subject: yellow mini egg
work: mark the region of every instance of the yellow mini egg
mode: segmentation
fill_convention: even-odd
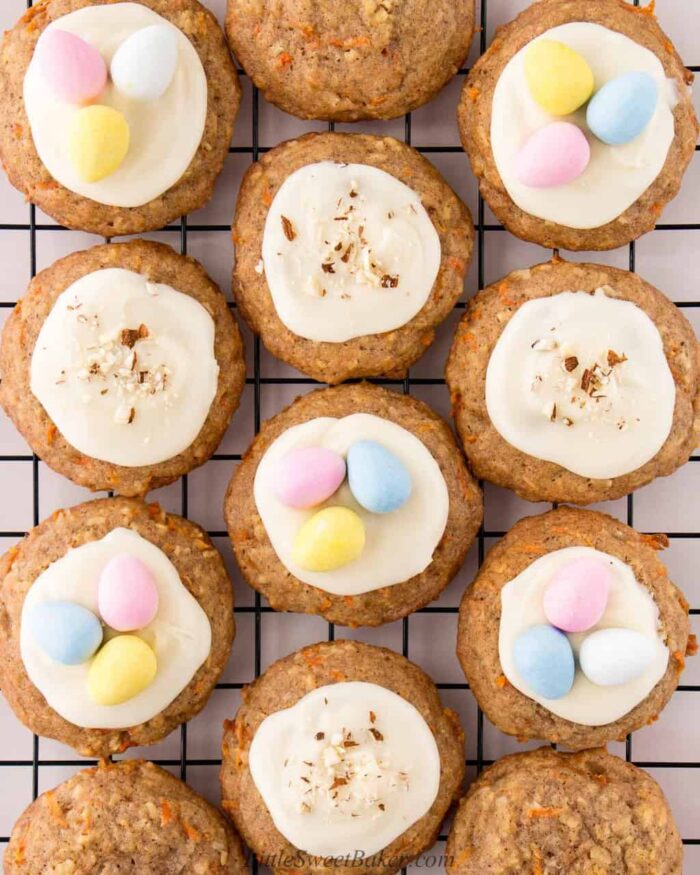
[[[525,54],[525,72],[527,84],[534,99],[545,110],[555,116],[564,116],[574,112],[589,100],[594,90],[594,78],[591,68],[582,56],[565,44],[551,40],[541,39],[530,44]]]
[[[69,134],[69,150],[70,158],[82,180],[86,182],[96,182],[115,172],[123,161],[128,151],[130,136],[128,123],[123,115],[111,107],[100,105],[91,105],[76,112],[72,118]]]
[[[88,672],[88,689],[90,697],[98,704],[108,706],[120,704],[136,696],[153,682],[157,669],[157,660],[154,652],[145,641],[134,635],[120,635],[108,641],[93,659]]]
[[[360,556],[365,544],[365,530],[361,519],[353,510],[342,507],[328,507],[314,514],[300,528],[293,543],[292,552],[293,561],[303,569],[316,572],[331,571],[352,562]]]

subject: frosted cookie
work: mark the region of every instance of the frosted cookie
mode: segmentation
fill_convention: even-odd
[[[273,355],[321,382],[336,383],[354,377],[381,376],[401,377],[433,342],[437,326],[445,319],[461,294],[473,246],[473,223],[468,211],[435,168],[416,151],[392,138],[357,134],[313,133],[274,148],[248,169],[240,190],[233,229],[236,258],[233,280],[234,293],[242,314]]]
[[[513,490],[528,500],[585,504],[621,497],[659,477],[669,475],[688,460],[700,436],[700,349],[693,330],[681,311],[638,275],[606,266],[555,261],[515,272],[474,296],[457,330],[446,368],[455,421],[475,475]]]
[[[229,657],[234,632],[232,587],[221,558],[202,529],[191,522],[134,499],[116,498],[92,501],[54,513],[0,559],[0,687],[18,718],[36,734],[60,740],[84,755],[105,757],[136,745],[153,744],[202,710]]]
[[[6,33],[0,49],[0,114],[13,122],[0,129],[0,157],[11,182],[31,201],[61,224],[107,237],[157,229],[207,203],[227,155],[240,100],[240,87],[223,35],[213,15],[196,0],[140,0],[131,3],[108,0],[44,0],[28,10],[12,30]]]
[[[577,250],[607,250],[623,245],[653,229],[667,203],[677,194],[684,171],[694,155],[698,127],[691,96],[692,74],[685,69],[671,42],[656,23],[652,5],[640,9],[623,0],[542,0],[527,7],[512,23],[498,29],[489,50],[475,64],[464,86],[458,113],[461,137],[486,202],[511,233],[547,247]]]
[[[605,514],[564,507],[541,515],[520,520],[489,553],[474,582],[465,592],[460,609],[457,654],[476,698],[490,720],[502,731],[524,740],[536,737],[579,750],[617,740],[655,720],[676,688],[688,654],[694,652],[694,638],[689,638],[688,605],[679,589],[670,580],[655,552],[667,546],[665,535],[644,536]]]
[[[683,845],[667,801],[660,787],[646,772],[600,749],[574,754],[560,753],[545,747],[535,751],[507,756],[483,771],[460,804],[451,829],[446,848],[448,875],[484,875],[491,872],[501,875],[560,872],[569,875],[650,875],[682,875]]]
[[[303,396],[265,424],[235,471],[227,493],[224,512],[237,561],[247,582],[263,594],[275,609],[320,614],[332,622],[353,626],[376,625],[406,616],[436,598],[460,568],[482,520],[482,494],[467,469],[446,423],[418,400],[367,383],[317,391]]]
[[[314,644],[272,664],[247,690],[235,719],[225,723],[221,777],[222,805],[259,861],[280,875],[292,866],[306,875],[326,875],[359,866],[369,875],[392,875],[433,844],[448,808],[460,792],[464,771],[463,734],[456,715],[442,706],[433,682],[420,668],[392,651],[353,641],[339,641]]]
[[[37,276],[7,322],[0,347],[0,402],[34,451],[55,470],[92,490],[113,490],[125,495],[140,495],[171,482],[206,461],[218,446],[238,405],[246,379],[241,336],[223,295],[198,263],[157,242],[135,241],[104,245],[63,258]]]
[[[226,30],[230,45],[253,82],[273,104],[298,117],[346,122],[367,119],[387,119],[402,115],[428,102],[455,74],[467,57],[474,32],[474,0],[351,0],[310,4],[304,0],[282,0],[272,7],[258,0],[228,0]]]
[[[81,771],[52,790],[45,792],[24,811],[14,828],[4,859],[6,875],[23,875],[27,873],[61,872],[84,875],[100,872],[129,872],[144,875],[192,875],[199,872],[214,875],[244,875],[248,870],[240,840],[218,811],[185,784],[153,763],[141,761],[126,761],[114,764],[103,762],[98,767]]]

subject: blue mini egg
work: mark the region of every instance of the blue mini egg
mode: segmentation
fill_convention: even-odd
[[[30,633],[37,645],[54,661],[64,665],[77,665],[85,662],[92,657],[102,643],[103,633],[100,621],[90,610],[76,603],[56,601],[38,604],[29,613],[27,619]]]
[[[522,678],[537,696],[548,699],[558,699],[566,695],[573,685],[575,670],[574,655],[567,636],[550,625],[538,625],[530,628],[519,636],[515,641],[513,654],[516,667]]]
[[[653,77],[646,72],[630,72],[614,78],[601,87],[589,102],[587,110],[587,124],[597,138],[610,145],[621,145],[629,142],[639,136],[649,123],[654,113],[658,98],[658,87]]]
[[[348,483],[354,497],[361,506],[374,513],[388,513],[401,507],[408,499],[411,493],[411,476],[403,462],[395,455],[378,442],[370,440],[362,440],[353,444],[348,451],[347,460]]]

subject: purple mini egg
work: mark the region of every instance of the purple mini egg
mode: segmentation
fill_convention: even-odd
[[[345,478],[346,468],[345,461],[341,455],[325,447],[305,447],[292,450],[281,459],[276,468],[275,491],[280,501],[287,506],[298,509],[306,509],[320,505],[336,492]]]
[[[526,141],[517,154],[516,159],[516,175],[521,184],[534,188],[551,188],[561,186],[573,181],[584,172],[590,160],[590,146],[584,134],[576,125],[566,122],[553,122],[534,132]]]

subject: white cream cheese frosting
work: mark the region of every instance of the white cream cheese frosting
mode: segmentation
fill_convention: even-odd
[[[411,432],[388,420],[369,414],[359,413],[342,418],[320,417],[292,427],[279,436],[267,449],[257,468],[254,484],[254,499],[268,537],[281,562],[298,580],[337,595],[356,595],[403,582],[420,573],[429,565],[446,527],[449,510],[449,494],[440,467],[424,444]],[[388,514],[370,513],[354,499],[346,480],[337,492],[323,504],[308,510],[300,510],[284,505],[276,495],[275,481],[278,464],[291,450],[303,447],[326,447],[345,457],[351,445],[360,440],[375,440],[397,456],[409,470],[412,485],[410,497],[401,507]],[[308,571],[295,564],[292,558],[292,544],[302,524],[322,507],[346,506],[356,512],[364,523],[366,537],[364,549],[358,559],[336,570],[324,572]]]
[[[434,736],[422,715],[411,703],[382,686],[364,682],[343,682],[314,689],[291,707],[266,716],[253,737],[249,753],[249,770],[278,830],[294,846],[312,855],[346,856],[361,851],[366,857],[381,851],[426,814],[437,796],[440,780],[440,756]]]
[[[528,455],[558,464],[577,475],[598,479],[618,477],[642,467],[661,449],[671,431],[675,401],[675,384],[665,354],[660,333],[648,315],[633,303],[610,297],[602,287],[594,293],[568,292],[530,300],[521,306],[507,324],[496,343],[489,360],[486,377],[486,406],[493,425],[507,442]]]
[[[593,70],[595,91],[609,81],[627,72],[647,72],[658,84],[659,96],[654,114],[643,133],[626,145],[610,146],[595,138],[586,126],[586,105],[570,116],[554,117],[539,106],[529,91],[524,71],[524,57],[530,43],[513,56],[502,71],[493,93],[491,127],[491,145],[496,166],[507,192],[518,207],[531,215],[572,228],[587,229],[600,227],[617,218],[642,195],[661,172],[674,136],[673,108],[678,100],[675,83],[667,78],[662,64],[653,52],[621,33],[591,22],[572,22],[552,28],[537,36],[532,42],[543,39],[561,42],[579,53]],[[586,135],[591,149],[590,163],[585,171],[572,182],[549,189],[528,187],[519,181],[516,172],[516,155],[531,134],[553,121],[569,121],[577,124]]]
[[[304,166],[290,175],[276,193],[266,218],[262,247],[262,262],[267,283],[279,318],[290,331],[309,340],[340,343],[361,336],[383,333],[404,326],[422,309],[432,290],[441,263],[441,244],[436,230],[417,193],[391,175],[373,166],[325,161]]]
[[[670,654],[659,633],[659,610],[649,591],[637,581],[632,568],[615,557],[589,547],[572,547],[554,551],[539,558],[501,589],[501,615],[499,631],[499,658],[504,675],[515,688],[559,717],[587,726],[602,726],[618,720],[644,700],[665,673]],[[591,682],[583,673],[577,663],[573,686],[567,694],[558,699],[546,699],[536,695],[519,674],[514,659],[514,645],[517,638],[531,627],[548,623],[543,606],[543,595],[555,572],[570,561],[581,557],[592,558],[607,565],[612,573],[607,606],[601,620],[586,632],[566,634],[577,658],[583,641],[598,629],[621,628],[637,631],[654,643],[655,650],[654,659],[648,668],[634,680],[616,686],[599,686]]]
[[[82,276],[59,296],[41,328],[31,359],[31,390],[65,439],[76,449],[93,458],[130,467],[155,464],[174,457],[192,444],[205,422],[217,389],[219,369],[214,352],[215,326],[212,317],[197,300],[166,285],[149,282],[142,274],[118,268],[108,268]]]
[[[53,709],[66,720],[82,728],[113,729],[130,727],[150,720],[166,708],[183,690],[209,655],[211,644],[211,628],[207,615],[183,584],[175,567],[159,548],[130,529],[116,528],[102,538],[72,549],[45,569],[36,579],[27,593],[22,607],[20,637],[20,652],[28,677]],[[157,672],[153,682],[142,692],[122,704],[106,706],[94,702],[88,691],[89,662],[69,666],[52,661],[34,640],[25,620],[36,606],[47,602],[66,601],[81,605],[98,615],[98,584],[101,571],[109,560],[120,554],[128,554],[141,560],[152,574],[158,591],[159,605],[157,615],[150,625],[133,633],[146,641],[156,654]],[[117,634],[106,628],[105,642]]]
[[[138,207],[160,196],[180,180],[198,149],[204,130],[207,112],[207,84],[205,72],[196,49],[181,31],[142,3],[123,2],[84,7],[52,21],[45,30],[56,28],[79,36],[99,51],[108,66],[120,45],[135,32],[152,25],[162,25],[172,30],[177,40],[178,58],[173,79],[165,94],[153,101],[134,100],[119,92],[110,80],[96,103],[114,108],[125,115],[130,131],[130,146],[124,161],[115,172],[96,182],[86,182],[79,175],[69,157],[69,135],[71,118],[81,108],[56,98],[49,88],[35,59],[29,64],[24,81],[24,102],[35,146],[41,160],[53,178],[67,189],[99,203],[119,207]]]

